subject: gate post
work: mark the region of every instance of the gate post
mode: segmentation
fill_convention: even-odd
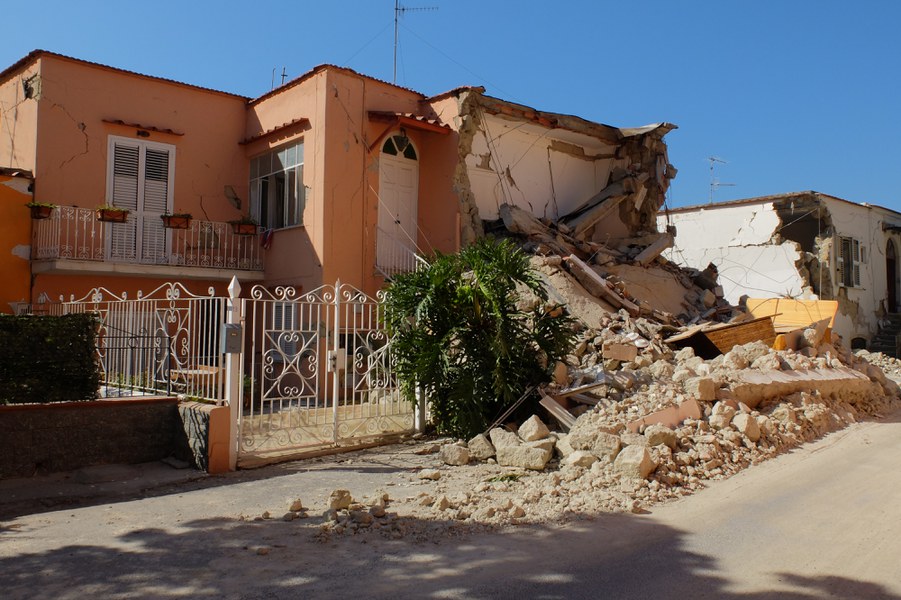
[[[229,407],[229,448],[228,457],[230,470],[236,470],[238,446],[239,440],[239,422],[242,403],[242,362],[244,343],[244,332],[241,331],[241,352],[225,353],[226,373],[225,400]],[[226,323],[240,325],[243,320],[243,301],[239,298],[241,287],[237,279],[234,275],[228,287],[229,297],[226,303]]]

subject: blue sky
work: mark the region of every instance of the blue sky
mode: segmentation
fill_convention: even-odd
[[[680,128],[668,135],[671,162],[680,170],[668,197],[671,207],[708,202],[710,186],[709,155],[729,161],[716,167],[716,179],[736,186],[717,189],[715,201],[812,189],[855,201],[876,203],[901,212],[901,189],[894,177],[901,169],[901,124],[896,116],[901,90],[901,2],[868,0],[853,2],[829,0],[668,0],[585,1],[410,0],[401,4],[411,7],[437,6],[439,10],[408,12],[401,17],[397,83],[431,95],[462,85],[483,85],[489,94],[547,110],[623,127],[668,120]],[[394,0],[259,1],[65,1],[42,1],[34,17],[7,23],[0,46],[0,65],[9,65],[36,47],[122,68],[256,97],[270,89],[273,69],[286,68],[289,80],[322,63],[338,64],[391,81]]]

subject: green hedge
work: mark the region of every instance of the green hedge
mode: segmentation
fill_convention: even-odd
[[[62,316],[0,316],[0,404],[29,403],[44,403],[68,401],[91,400],[96,399],[101,376],[95,353],[98,320],[91,314],[74,314]]]

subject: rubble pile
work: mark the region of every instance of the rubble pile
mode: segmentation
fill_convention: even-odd
[[[739,344],[711,359],[697,356],[691,345],[679,349],[665,339],[711,321],[742,323],[752,318],[724,300],[713,264],[702,272],[678,268],[658,255],[671,243],[670,233],[643,235],[602,245],[563,223],[549,223],[506,204],[500,212],[507,230],[521,237],[523,247],[534,254],[531,263],[543,279],[551,302],[563,303],[581,324],[579,339],[567,361],[556,365],[553,384],[541,391],[551,429],[536,415],[522,424],[509,423],[466,441],[449,442],[440,448],[442,468],[425,479],[433,489],[406,501],[418,516],[495,525],[550,520],[605,511],[642,511],[654,503],[688,494],[704,485],[866,417],[897,407],[900,388],[882,369],[901,375],[901,363],[882,355],[848,351],[838,336],[815,323],[795,336],[792,349],[775,350],[761,339]],[[525,309],[539,300],[525,296],[520,301]]]
[[[627,385],[600,385],[584,393],[598,402],[582,414],[568,433],[554,433],[536,415],[521,425],[516,433],[499,427],[466,443],[456,442],[443,446],[439,455],[447,466],[467,463],[482,480],[469,491],[453,493],[455,469],[446,470],[419,511],[442,517],[499,524],[553,520],[569,515],[611,511],[640,512],[654,503],[685,495],[703,486],[705,481],[719,479],[856,421],[897,406],[898,386],[867,360],[844,349],[834,339],[814,351],[775,351],[760,342],[747,344],[709,361],[696,357],[690,348],[675,352],[664,350],[653,362],[648,354],[657,352],[651,344],[631,361],[620,363],[617,373]],[[585,369],[574,370],[576,382],[585,383]],[[602,365],[596,373],[609,373]]]
[[[710,481],[722,478],[857,421],[899,407],[899,387],[887,374],[901,378],[901,362],[879,354],[849,351],[823,320],[792,332],[790,345],[758,337],[711,351],[686,341],[686,332],[703,331],[716,322],[728,327],[743,327],[761,321],[724,301],[713,264],[703,271],[680,269],[658,255],[673,242],[670,233],[633,234],[631,238],[602,242],[578,216],[554,224],[508,204],[499,209],[505,226],[532,255],[531,264],[544,282],[551,304],[564,304],[577,321],[578,339],[566,361],[554,365],[554,382],[539,391],[545,412],[520,423],[505,423],[469,440],[449,440],[420,446],[416,454],[435,456],[435,465],[409,475],[415,493],[392,503],[395,512],[387,513],[388,495],[357,504],[345,490],[333,492],[318,534],[323,541],[333,535],[375,533],[391,538],[412,536],[423,539],[464,528],[480,528],[590,517],[600,512],[644,512],[650,505],[692,493]],[[519,308],[530,309],[542,300],[523,292]],[[582,214],[606,214],[602,199]],[[759,330],[752,327],[742,330],[745,337]]]

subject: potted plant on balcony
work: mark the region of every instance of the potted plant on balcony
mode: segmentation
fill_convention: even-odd
[[[228,222],[231,226],[233,233],[237,235],[253,235],[257,233],[259,225],[256,220],[249,216],[242,216],[240,219],[234,220]]]
[[[56,205],[50,203],[34,202],[30,202],[25,205],[30,208],[31,218],[37,220],[49,218]]]
[[[189,213],[165,213],[161,215],[162,222],[165,228],[176,229],[189,229],[191,222],[193,216]]]
[[[110,205],[101,205],[96,208],[97,219],[103,222],[122,223],[126,222],[129,213],[129,209]]]

